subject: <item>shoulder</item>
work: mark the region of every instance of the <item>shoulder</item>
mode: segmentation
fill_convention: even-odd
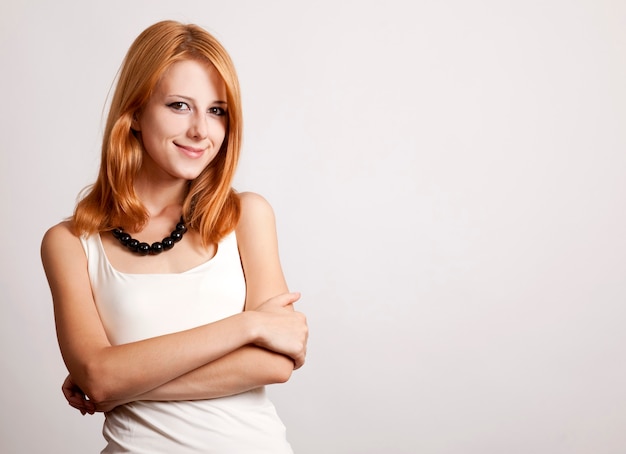
[[[239,232],[255,225],[270,223],[272,226],[274,223],[274,212],[272,207],[268,201],[262,196],[253,192],[245,192],[239,194],[240,204],[241,209],[239,222],[236,230]]]
[[[252,249],[256,250],[263,244],[270,245],[275,242],[276,232],[276,226],[274,212],[269,202],[259,194],[251,192],[239,193],[241,210],[239,221],[236,228],[236,233],[239,244],[244,249]]]
[[[269,202],[261,195],[257,193],[251,192],[238,193],[242,210],[242,215],[257,214],[263,214],[269,212],[273,214],[272,208]]]
[[[42,245],[50,245],[55,243],[59,241],[65,242],[66,241],[78,240],[78,238],[73,231],[72,226],[70,221],[64,221],[53,226],[47,230],[43,237]]]
[[[64,221],[48,229],[44,235],[41,244],[41,251],[42,257],[45,261],[46,257],[52,255],[66,254],[75,251],[82,251],[79,238],[74,232],[70,221]]]

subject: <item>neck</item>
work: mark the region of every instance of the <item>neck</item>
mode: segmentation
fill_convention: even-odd
[[[173,208],[177,208],[176,217],[180,216],[180,210],[188,191],[188,182],[184,180],[173,180],[168,182],[160,181],[162,182],[147,181],[140,178],[135,184],[135,192],[144,205],[151,217],[155,217],[167,212],[173,211]]]

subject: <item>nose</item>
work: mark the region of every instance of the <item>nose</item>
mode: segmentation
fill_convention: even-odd
[[[191,123],[188,132],[189,137],[198,140],[205,139],[208,135],[208,120],[206,116],[199,112],[192,116]]]

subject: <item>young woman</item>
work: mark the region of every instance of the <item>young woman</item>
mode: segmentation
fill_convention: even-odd
[[[308,331],[304,315],[292,309],[300,294],[288,292],[279,259],[273,211],[265,199],[253,193],[237,193],[230,187],[240,152],[242,120],[240,94],[235,69],[226,51],[208,32],[196,26],[164,21],[147,28],[132,44],[122,65],[103,137],[101,168],[97,180],[78,204],[72,217],[47,231],[42,242],[42,259],[53,297],[58,340],[69,374],[62,389],[70,404],[84,413],[107,412],[103,432],[107,442],[104,453],[291,453],[284,428],[264,390],[264,385],[284,382],[304,363]]]

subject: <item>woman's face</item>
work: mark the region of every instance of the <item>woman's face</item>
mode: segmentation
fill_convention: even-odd
[[[185,60],[173,64],[163,75],[148,102],[133,125],[133,129],[140,132],[140,137],[145,150],[141,171],[142,175],[151,178],[194,180],[217,154],[225,138],[227,119],[226,89],[223,81],[213,66],[207,65],[194,60]]]

